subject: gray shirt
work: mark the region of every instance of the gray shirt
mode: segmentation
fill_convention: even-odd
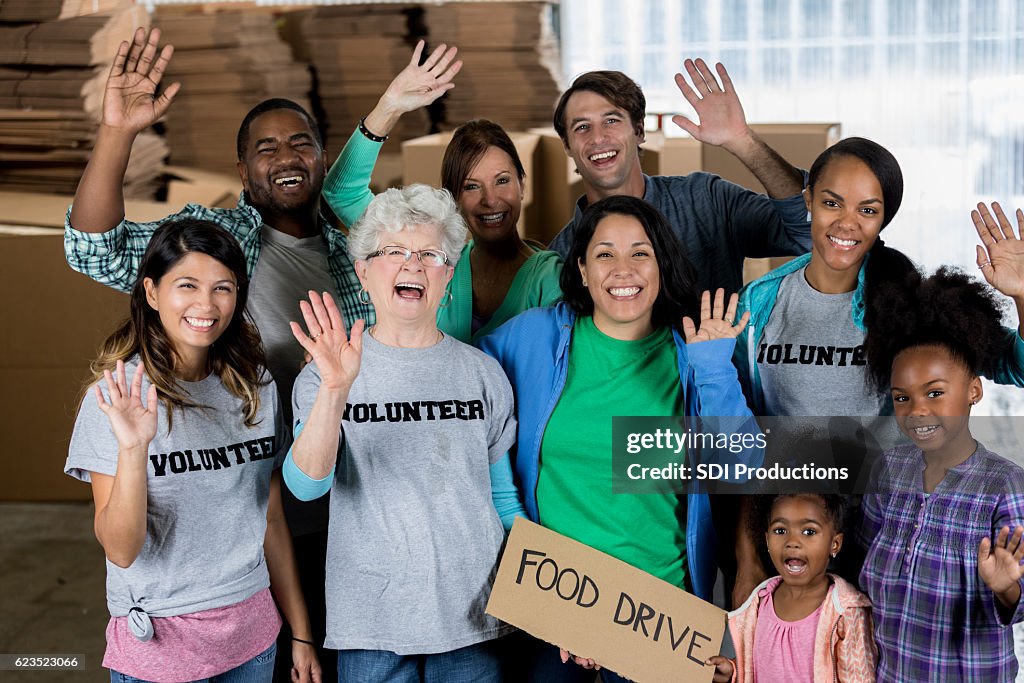
[[[122,616],[135,606],[156,617],[174,616],[236,604],[270,585],[263,549],[271,474],[288,444],[283,422],[279,422],[278,395],[272,381],[260,388],[260,406],[255,427],[245,426],[242,401],[229,393],[216,374],[198,382],[179,382],[193,401],[210,408],[175,409],[170,433],[164,403],[158,405],[158,431],[149,446],[147,470],[147,528],[145,542],[136,560],[126,569],[107,561],[107,601],[111,615]],[[116,474],[119,448],[108,418],[102,413],[90,388],[80,407],[71,439],[65,473],[89,483],[93,472],[112,476]],[[128,379],[132,377],[139,360],[132,358],[125,366]],[[143,396],[149,385],[148,379],[143,382]]]
[[[304,326],[298,302],[308,298],[308,291],[330,292],[336,301],[340,302],[328,264],[328,246],[322,234],[304,238],[294,237],[264,224],[261,228],[262,249],[252,277],[247,307],[259,329],[266,354],[268,368],[279,390],[286,424],[291,422],[291,394],[293,383],[301,368],[305,352],[295,339],[288,322],[295,320]],[[326,498],[303,503],[298,501],[283,486],[282,497],[290,531],[295,536],[322,531],[327,528],[328,504]],[[347,327],[355,322],[346,320]]]
[[[754,355],[760,374],[766,413],[772,415],[815,416],[876,416],[883,412],[885,393],[875,389],[869,377],[864,344],[866,333],[857,326],[851,316],[853,292],[838,294],[824,294],[814,289],[805,279],[806,266],[786,276],[781,283],[775,305]]]
[[[478,350],[448,337],[430,348],[402,349],[380,344],[367,334],[363,338],[362,368],[351,389],[341,425],[343,437],[332,487],[327,567],[327,648],[388,650],[403,655],[445,652],[501,636],[512,630],[484,613],[505,533],[491,498],[489,466],[505,454],[516,438],[512,390],[498,363]],[[321,381],[315,364],[309,364],[297,378],[293,395],[295,423],[302,424],[308,417]]]

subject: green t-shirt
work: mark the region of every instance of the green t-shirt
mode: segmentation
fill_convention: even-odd
[[[540,522],[545,526],[613,556],[683,589],[686,575],[685,499],[672,494],[612,494],[612,416],[675,416],[684,414],[684,395],[679,379],[676,347],[666,327],[639,341],[620,341],[601,333],[590,316],[577,318],[569,351],[568,372],[565,387],[548,423],[542,440],[537,498]]]

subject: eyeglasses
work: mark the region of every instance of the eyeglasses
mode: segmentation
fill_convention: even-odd
[[[389,263],[400,265],[408,262],[415,253],[421,264],[426,267],[441,267],[449,262],[448,256],[444,251],[437,249],[429,249],[414,251],[395,245],[390,245],[368,255],[367,259],[382,256],[386,258]]]

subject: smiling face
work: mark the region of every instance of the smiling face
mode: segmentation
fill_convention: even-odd
[[[393,325],[412,326],[420,325],[436,327],[436,314],[447,285],[453,274],[453,269],[450,264],[434,267],[424,266],[414,253],[406,263],[396,263],[384,255],[356,261],[355,268],[361,282],[368,292],[376,313],[377,325],[386,328]],[[379,247],[397,246],[413,251],[432,250],[443,251],[441,233],[438,227],[433,225],[419,225],[395,232],[382,232],[379,236]]]
[[[808,267],[808,279],[817,289],[830,293],[850,291],[854,288],[860,266],[877,239],[882,226],[884,211],[881,187],[877,178],[865,163],[852,156],[836,156],[823,170],[813,189],[805,189],[804,194],[808,209],[811,213],[812,259]]]
[[[795,495],[778,498],[772,507],[766,539],[772,562],[784,582],[788,585],[810,587],[827,580],[826,571],[830,555],[839,552],[843,539],[843,533],[837,533],[820,498],[812,495]]]
[[[643,140],[643,133],[637,131],[637,124],[631,121],[627,112],[593,91],[580,90],[571,96],[565,106],[566,148],[586,184],[588,197],[591,201],[615,194],[643,195],[643,180],[637,147]]]
[[[149,306],[158,312],[161,323],[178,356],[189,366],[198,367],[204,366],[209,347],[220,337],[230,324],[236,308],[237,296],[237,282],[231,270],[218,260],[206,254],[190,252],[168,270],[158,282],[150,278],[143,280]]]
[[[653,333],[652,310],[660,290],[660,274],[653,246],[642,225],[636,218],[619,214],[609,214],[598,223],[586,251],[586,260],[577,264],[594,304],[593,323],[606,335],[619,339],[639,339]]]
[[[968,426],[971,405],[981,399],[983,393],[980,379],[954,358],[945,347],[936,345],[910,347],[897,355],[893,362],[891,383],[895,414],[899,427],[924,453],[927,458],[954,464],[964,461],[976,448]]]
[[[306,118],[298,112],[290,109],[275,109],[261,114],[251,122],[244,161],[238,161],[238,169],[250,203],[260,212],[268,214],[302,212],[318,201],[326,171],[326,161],[321,147]]]
[[[458,202],[461,211],[475,240],[479,242],[506,241],[515,230],[522,209],[523,189],[513,160],[506,152],[491,145],[484,153],[471,170],[462,184]]]

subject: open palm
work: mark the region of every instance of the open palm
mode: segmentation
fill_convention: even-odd
[[[142,403],[142,381],[144,373],[141,362],[136,369],[130,388],[127,384],[124,362],[118,360],[114,374],[107,369],[104,374],[109,400],[105,398],[98,384],[93,388],[100,410],[105,413],[110,421],[112,430],[122,451],[147,448],[155,436],[157,429],[157,391],[155,385],[150,385],[147,394],[146,405]]]
[[[330,294],[325,292],[323,296],[310,290],[309,301],[300,301],[300,307],[309,335],[294,321],[289,324],[296,339],[316,363],[321,379],[321,387],[349,389],[358,375],[361,366],[362,336],[365,321],[360,319],[353,324],[350,337],[346,333],[341,313]]]
[[[992,213],[983,203],[979,203],[976,210],[971,211],[972,220],[983,244],[976,247],[977,263],[987,282],[993,287],[1005,295],[1015,298],[1024,296],[1024,243],[1021,239],[1021,234],[1024,229],[1024,212],[1017,208],[1016,215],[1018,229],[1016,234],[998,202],[992,202]]]
[[[994,544],[987,536],[982,540],[979,547],[978,565],[979,575],[987,586],[996,594],[1005,593],[1017,585],[1024,574],[1021,562],[1024,557],[1024,544],[1021,540],[1024,533],[1024,527],[1016,527],[1011,536],[1009,527],[1004,526],[997,535]]]
[[[735,293],[730,296],[727,307],[725,303],[725,290],[720,288],[716,291],[713,304],[710,291],[704,291],[701,300],[701,316],[699,329],[690,317],[683,317],[683,328],[685,339],[687,344],[718,339],[729,339],[737,337],[746,326],[749,316],[749,312],[745,313],[740,321],[734,325],[735,315],[739,296]]]
[[[180,88],[180,83],[171,84],[161,95],[157,96],[159,85],[173,52],[173,46],[167,45],[157,54],[160,33],[159,29],[152,29],[147,37],[144,28],[138,28],[130,44],[126,41],[121,43],[116,54],[107,82],[103,102],[103,123],[108,126],[138,132],[153,124],[165,114],[174,96]]]

